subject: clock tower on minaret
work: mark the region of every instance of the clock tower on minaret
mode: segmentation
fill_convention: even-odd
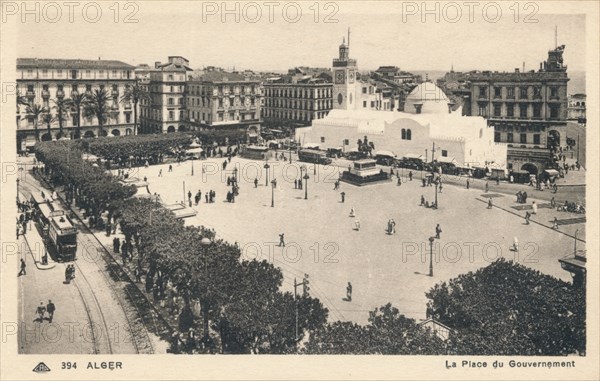
[[[333,59],[333,65],[332,69],[333,75],[333,109],[354,109],[356,101],[355,90],[355,83],[357,71],[356,60],[349,58],[350,31],[348,29],[348,44],[346,44],[345,38],[339,48],[339,58]]]

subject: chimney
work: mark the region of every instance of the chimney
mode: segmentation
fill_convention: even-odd
[[[161,62],[159,61],[155,61],[155,69],[158,69],[161,64]]]

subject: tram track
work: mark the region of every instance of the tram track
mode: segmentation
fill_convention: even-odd
[[[106,268],[102,268],[96,259],[94,262],[113,291],[118,303],[123,311],[127,320],[131,341],[137,353],[146,354],[154,354],[154,347],[148,328],[149,327],[159,336],[173,331],[171,325],[165,319],[124,269],[119,264],[117,260],[85,223],[76,211],[66,204],[61,195],[57,192],[59,201],[71,212],[71,216],[76,220],[79,228],[87,234],[80,234],[79,238],[86,243],[86,248],[95,247],[97,253],[101,253]],[[43,181],[49,190],[56,189],[44,179],[42,178],[37,181]]]

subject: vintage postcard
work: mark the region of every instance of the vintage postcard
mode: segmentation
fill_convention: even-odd
[[[599,3],[595,1],[86,1],[1,1],[1,242],[1,379],[6,380],[196,380],[330,380],[433,379],[600,380],[598,356],[598,247]]]

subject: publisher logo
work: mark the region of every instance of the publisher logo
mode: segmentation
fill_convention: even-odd
[[[33,372],[39,373],[43,373],[51,371],[49,367],[43,362],[40,362],[33,370]]]

